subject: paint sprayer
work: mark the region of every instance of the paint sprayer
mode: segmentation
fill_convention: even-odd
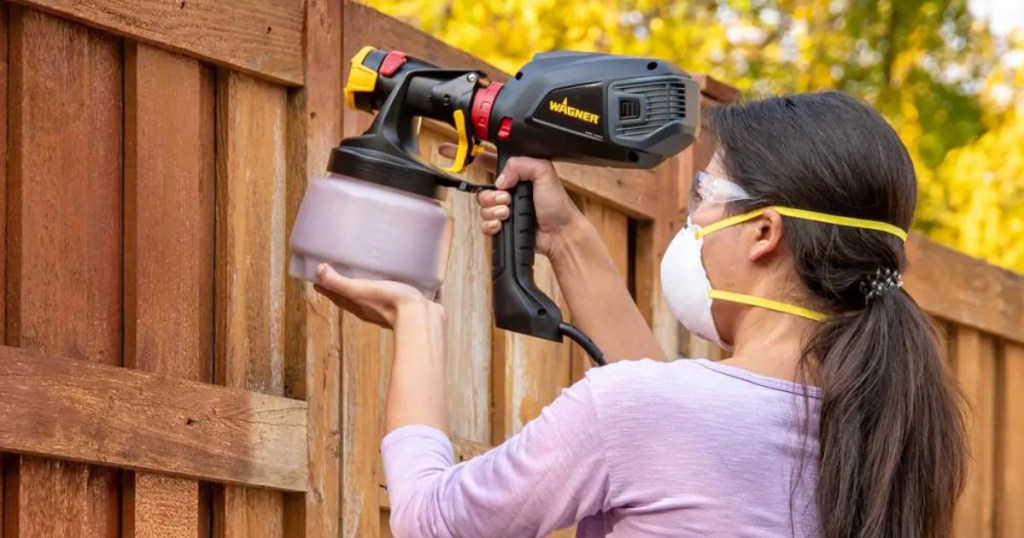
[[[447,188],[472,193],[495,187],[470,183],[456,176],[490,143],[496,148],[498,173],[510,157],[523,156],[614,168],[653,168],[694,142],[700,122],[700,90],[696,81],[673,64],[657,59],[606,54],[559,51],[538,54],[505,83],[491,81],[479,70],[442,68],[402,53],[366,47],[353,57],[345,94],[348,106],[377,115],[364,134],[345,138],[330,156],[327,175],[312,182],[301,204],[291,238],[290,275],[315,282],[316,267],[324,261],[347,277],[396,280],[412,285],[429,297],[435,296],[445,279],[452,232],[452,219],[440,203]],[[536,287],[533,275],[537,223],[532,195],[533,183],[520,181],[511,192],[510,216],[493,240],[492,277],[494,317],[498,328],[558,342],[566,336],[580,344],[599,365],[604,361],[600,351],[586,335],[565,321],[557,305]],[[435,168],[419,156],[417,137],[420,118],[440,121],[453,127],[459,140],[453,165],[445,169]]]

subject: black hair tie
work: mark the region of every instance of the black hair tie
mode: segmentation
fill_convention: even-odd
[[[860,282],[860,289],[865,298],[865,304],[868,304],[874,298],[890,292],[897,289],[902,288],[903,284],[902,276],[897,270],[889,268],[879,268],[874,272],[869,274]]]

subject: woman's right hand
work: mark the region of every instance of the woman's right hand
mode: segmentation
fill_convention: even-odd
[[[481,228],[486,235],[495,235],[500,231],[503,223],[509,216],[510,192],[520,181],[530,181],[534,183],[533,197],[538,225],[536,251],[548,257],[557,254],[558,245],[565,235],[566,231],[585,222],[585,218],[570,198],[550,161],[523,157],[513,157],[508,160],[502,173],[496,181],[495,185],[499,190],[482,191],[477,195],[480,204]]]

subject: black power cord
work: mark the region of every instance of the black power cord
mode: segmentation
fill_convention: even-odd
[[[559,323],[559,328],[562,333],[581,346],[588,354],[597,366],[602,366],[606,365],[603,354],[597,346],[589,337],[576,327],[566,322]]]

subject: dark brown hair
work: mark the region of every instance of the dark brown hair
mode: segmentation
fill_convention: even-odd
[[[967,453],[962,396],[944,361],[935,328],[911,297],[900,288],[866,301],[862,285],[877,269],[905,270],[907,263],[903,241],[888,233],[784,218],[784,238],[792,252],[796,269],[807,289],[826,300],[833,314],[806,341],[800,363],[801,379],[815,379],[822,389],[819,430],[819,458],[816,503],[821,523],[821,535],[827,538],[950,537],[955,503],[964,487]],[[872,108],[840,92],[825,92],[772,98],[708,110],[706,125],[721,152],[727,174],[754,198],[729,210],[742,211],[776,205],[886,222],[908,230],[914,217],[917,188],[915,172],[907,150],[889,124]]]

